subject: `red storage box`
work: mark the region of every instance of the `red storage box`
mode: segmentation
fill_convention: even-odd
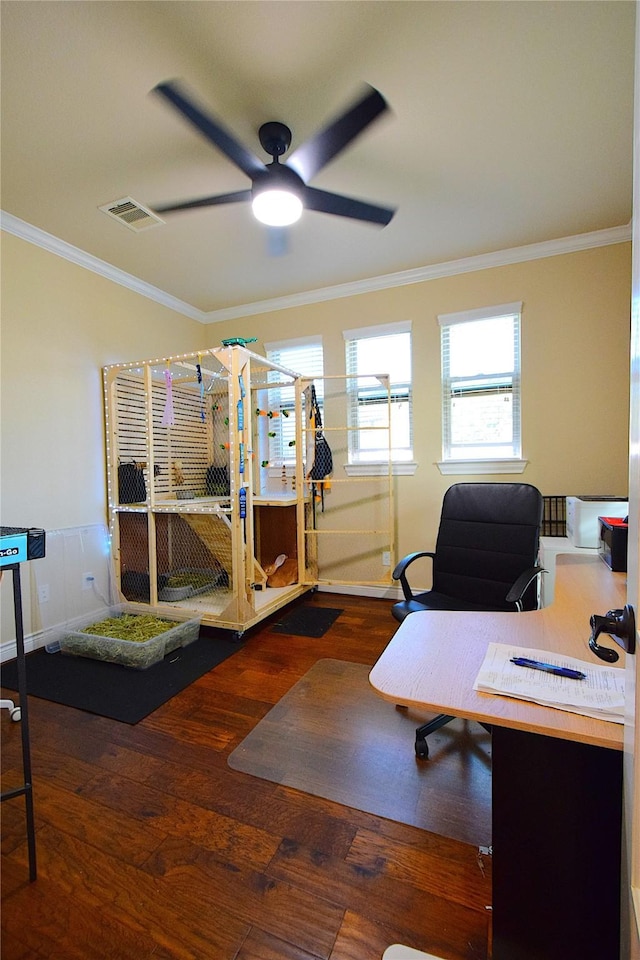
[[[610,517],[599,517],[600,531],[599,554],[612,571],[627,571],[628,522],[622,518]]]

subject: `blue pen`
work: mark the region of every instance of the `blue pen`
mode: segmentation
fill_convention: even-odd
[[[561,667],[545,662],[541,662],[521,657],[515,657],[510,660],[517,666],[522,666],[550,673],[562,677],[579,680],[586,679],[586,674],[580,671],[569,668]]]

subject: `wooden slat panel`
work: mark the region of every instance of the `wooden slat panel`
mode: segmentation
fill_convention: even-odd
[[[166,400],[165,383],[154,382],[152,388],[153,459],[157,474],[154,481],[156,495],[160,497],[174,496],[174,487],[181,486],[204,494],[206,469],[214,460],[212,428],[209,399],[204,403],[205,421],[201,416],[201,400],[199,390],[192,385],[174,383],[172,391],[175,424],[163,427],[162,421]],[[140,376],[127,372],[119,375],[116,381],[116,409],[117,423],[115,427],[117,442],[116,458],[123,461],[147,462],[147,415],[145,385]],[[178,462],[182,482],[178,483],[174,465]],[[149,475],[146,469],[145,474],[148,485]]]

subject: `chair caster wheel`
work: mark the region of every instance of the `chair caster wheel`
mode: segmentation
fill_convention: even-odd
[[[21,710],[20,706],[15,706],[10,712],[10,717],[11,721],[15,722],[19,722],[21,719]]]
[[[416,757],[420,759],[428,759],[429,753],[428,747],[426,739],[417,738],[415,742],[415,749]]]

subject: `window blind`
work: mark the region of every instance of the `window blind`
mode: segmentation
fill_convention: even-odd
[[[349,440],[349,458],[351,463],[368,463],[389,461],[389,426],[391,430],[391,457],[393,461],[411,460],[413,455],[412,440],[411,332],[408,321],[345,331],[346,369],[350,376],[347,382]],[[387,387],[374,374],[388,374],[390,383],[390,403]]]
[[[316,393],[321,407],[323,396],[323,347],[321,337],[308,337],[264,344],[268,359],[298,373],[316,379]],[[294,411],[295,395],[293,386],[275,387],[268,389],[268,403],[270,411],[278,415],[269,422],[269,458],[272,465],[295,461],[295,455],[292,451],[292,445],[295,440],[295,419],[292,415]],[[269,381],[276,382],[280,379],[277,371],[269,371]]]
[[[520,325],[520,304],[508,304],[497,307],[438,317],[441,328],[443,460],[517,458],[521,457]],[[516,306],[517,312],[501,312]]]

